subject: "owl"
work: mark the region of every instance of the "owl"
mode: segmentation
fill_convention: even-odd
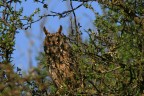
[[[50,76],[52,79],[55,85],[59,88],[64,87],[64,86],[71,87],[74,83],[75,79],[74,78],[74,73],[73,68],[74,64],[70,54],[71,54],[71,48],[67,38],[66,37],[66,36],[61,33],[62,31],[62,27],[61,25],[56,33],[52,33],[48,32],[48,31],[44,26],[43,30],[46,36],[44,42],[44,51],[46,55],[48,67]]]

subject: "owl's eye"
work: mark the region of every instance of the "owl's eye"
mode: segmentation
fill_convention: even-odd
[[[58,41],[60,41],[61,37],[58,37]]]

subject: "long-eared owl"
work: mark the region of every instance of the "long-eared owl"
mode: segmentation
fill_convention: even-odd
[[[61,32],[62,30],[62,26],[60,26],[60,27],[56,33],[50,33],[46,30],[45,26],[43,29],[46,36],[44,42],[44,50],[47,57],[47,61],[49,68],[49,72],[52,79],[55,84],[58,88],[63,87],[63,85],[65,85],[70,86],[68,85],[75,82],[73,82],[74,80],[74,72],[72,70],[73,65],[70,53],[70,49],[71,49],[67,39],[66,40],[65,34],[64,36]]]

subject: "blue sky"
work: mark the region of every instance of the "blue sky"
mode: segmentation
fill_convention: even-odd
[[[42,22],[45,22],[44,26],[50,31],[48,32],[56,32],[60,25],[64,26],[63,27],[63,31],[62,32],[66,35],[69,28],[70,23],[69,16],[68,17],[60,19],[57,17],[48,17],[44,19],[46,20],[42,20],[39,22],[35,22],[37,23],[33,24],[31,29],[25,30],[18,30],[19,32],[20,33],[16,34],[16,42],[15,49],[13,56],[13,64],[15,64],[15,66],[21,68],[23,72],[24,71],[27,71],[29,67],[29,63],[30,63],[34,66],[38,65],[37,64],[37,63],[36,59],[35,59],[39,52],[43,51],[43,43],[44,37],[45,37],[41,27],[40,28],[40,24],[42,24]],[[45,13],[46,14],[51,14],[50,11],[58,12],[62,12],[68,10],[69,6],[68,3],[62,0],[49,0],[47,1],[48,5],[48,9],[43,9],[43,7],[42,5],[37,3],[33,3],[33,0],[28,0],[27,2],[23,3],[20,5],[17,4],[16,7],[18,9],[23,6],[24,7],[24,11],[23,15],[27,15],[28,16],[33,12],[34,12],[36,8],[38,8],[42,9],[42,10],[39,15],[38,14],[35,18],[36,20],[38,16]],[[93,12],[90,10],[83,7],[80,7],[77,11],[76,9],[76,14],[78,22],[82,25],[82,27],[81,29],[83,33],[84,29],[88,29],[90,28],[94,30],[96,30],[93,24],[93,20],[95,20],[95,16]],[[92,4],[95,9],[95,11],[101,13],[101,10],[99,5],[95,2],[92,3]],[[82,3],[76,2],[73,2],[74,7],[75,7]],[[87,38],[87,35],[85,34],[84,33],[83,38]]]

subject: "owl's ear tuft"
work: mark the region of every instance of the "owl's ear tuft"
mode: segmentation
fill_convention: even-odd
[[[49,33],[45,27],[45,25],[43,29],[43,30],[45,34],[45,35],[49,34]]]
[[[62,28],[61,24],[58,30],[58,33],[61,34]]]

